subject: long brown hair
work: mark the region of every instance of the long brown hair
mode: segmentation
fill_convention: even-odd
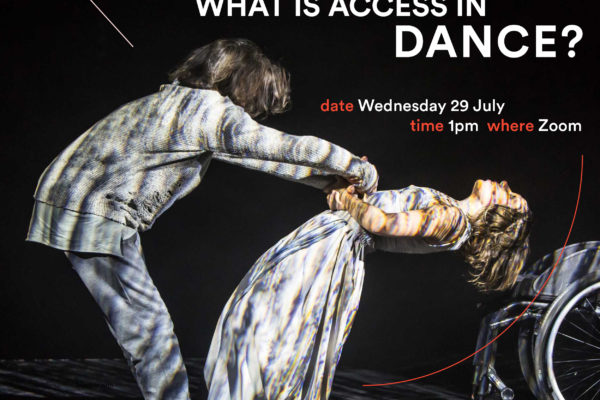
[[[182,85],[194,88],[217,90],[224,96],[228,96],[234,103],[240,106],[253,117],[282,113],[288,109],[291,103],[290,96],[290,82],[289,75],[284,68],[269,59],[256,44],[246,39],[220,39],[192,51],[186,59],[168,75],[171,80],[176,80]]]
[[[470,237],[461,249],[466,261],[472,266],[470,282],[482,291],[500,291],[512,288],[524,264],[529,251],[529,232],[532,216],[531,211],[521,212],[512,208],[496,204],[482,211],[475,220],[471,222],[472,232]]]

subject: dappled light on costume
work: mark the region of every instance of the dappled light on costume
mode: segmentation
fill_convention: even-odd
[[[311,219],[281,240],[258,260],[239,285],[225,307],[218,322],[205,367],[205,373],[211,400],[242,399],[326,399],[329,395],[336,367],[359,304],[364,274],[363,253],[377,248],[388,251],[423,253],[458,249],[469,236],[470,230],[468,223],[463,224],[461,231],[452,242],[435,245],[422,238],[397,238],[376,236],[368,233],[346,211],[325,211]],[[402,190],[378,192],[367,198],[368,202],[390,212],[399,212],[422,209],[441,202],[455,204],[454,200],[434,190],[412,186]]]

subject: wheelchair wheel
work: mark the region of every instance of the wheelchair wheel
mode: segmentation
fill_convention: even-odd
[[[573,283],[554,301],[542,320],[534,351],[534,363],[537,383],[544,399],[569,400],[579,400],[600,399],[600,275],[596,273]]]

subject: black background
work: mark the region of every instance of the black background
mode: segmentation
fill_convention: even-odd
[[[340,144],[358,155],[367,155],[380,171],[380,189],[400,188],[412,184],[436,188],[456,198],[467,197],[476,178],[504,179],[527,199],[536,217],[531,240],[531,261],[563,245],[573,216],[579,182],[581,154],[585,156],[582,196],[570,242],[599,239],[598,224],[598,36],[592,1],[488,1],[486,17],[457,18],[452,0],[445,18],[327,18],[330,1],[321,0],[322,17],[294,18],[292,4],[281,4],[281,18],[200,17],[195,1],[135,1],[97,0],[103,10],[136,47],[131,48],[88,1],[3,2],[3,85],[2,204],[0,284],[0,358],[97,358],[122,356],[97,308],[61,252],[24,241],[37,179],[49,161],[88,127],[125,102],[153,92],[166,80],[166,73],[191,50],[220,37],[246,37],[256,42],[291,72],[294,106],[289,113],[264,121],[267,125],[295,134],[313,134]],[[214,162],[200,187],[166,213],[142,239],[150,272],[173,317],[184,357],[204,357],[222,306],[254,260],[277,240],[326,207],[324,195],[314,189],[250,171]],[[478,294],[466,281],[466,267],[457,254],[424,255],[371,254],[366,261],[367,270],[360,309],[342,357],[341,367],[373,369],[408,376],[438,369],[473,351],[483,304],[494,298]],[[522,24],[531,34],[523,41],[531,47],[527,57],[507,60],[494,45],[491,58],[451,59],[442,52],[428,60],[423,53],[411,59],[395,59],[395,24],[411,24],[423,29],[426,47],[436,24],[446,24],[460,56],[462,24],[492,25],[492,38],[507,24]],[[360,99],[448,102],[459,99],[507,102],[501,117],[511,121],[537,122],[538,118],[583,123],[583,133],[487,133],[484,124],[501,118],[492,113],[443,113],[321,113],[320,104],[326,99],[356,102]],[[556,59],[537,59],[533,56],[535,25],[580,25],[584,32],[573,59],[567,57],[568,40],[558,37]],[[408,124],[414,118],[430,121],[475,121],[481,124],[480,133],[409,133]],[[429,380],[469,389],[470,362]]]

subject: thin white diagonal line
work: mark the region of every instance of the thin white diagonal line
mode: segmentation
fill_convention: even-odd
[[[95,1],[91,0],[90,1],[106,19],[114,28],[124,39],[131,47],[135,47],[133,45],[125,36],[115,25],[106,15],[94,2]]]

